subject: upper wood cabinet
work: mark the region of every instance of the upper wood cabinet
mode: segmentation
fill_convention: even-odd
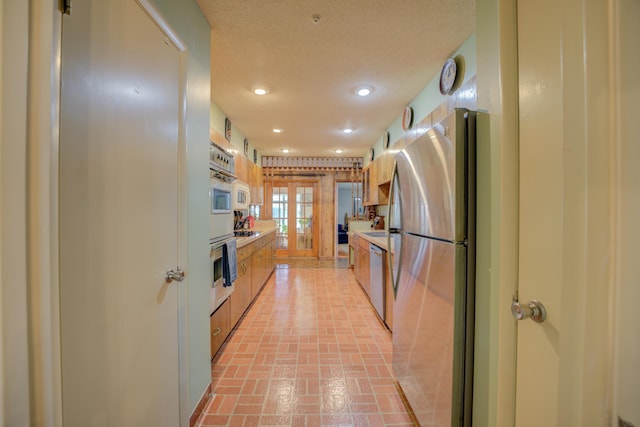
[[[379,185],[390,182],[393,171],[393,156],[389,151],[385,151],[383,155],[374,160],[378,186]]]
[[[377,178],[375,168],[375,161],[363,169],[363,173],[362,177],[363,183],[363,205],[365,206],[378,205],[378,199]]]
[[[251,163],[251,167],[250,178],[249,182],[251,195],[251,205],[262,205],[264,202],[264,180],[262,168],[258,165]]]
[[[251,164],[248,158],[240,153],[236,153],[234,156],[235,175],[241,180],[245,182],[249,183],[250,179],[250,170]]]
[[[238,153],[234,155],[235,174],[240,180],[249,184],[250,190],[250,204],[262,205],[264,201],[264,181],[262,167],[253,163],[252,161],[242,154]]]

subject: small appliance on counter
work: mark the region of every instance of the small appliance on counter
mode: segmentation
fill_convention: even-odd
[[[371,227],[376,230],[382,230],[385,228],[384,217],[385,216],[378,216],[374,217]]]

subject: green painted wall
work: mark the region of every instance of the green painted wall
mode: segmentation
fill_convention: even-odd
[[[421,121],[437,107],[447,99],[447,96],[443,96],[439,90],[439,74],[433,76],[421,91],[409,104],[414,109],[414,123]],[[455,51],[450,54],[450,58],[460,55],[464,57],[465,65],[465,70],[462,85],[467,82],[476,75],[477,64],[476,43],[476,35],[473,34]],[[390,135],[390,139],[391,145],[400,138],[405,133],[402,129],[402,112],[399,112],[398,117],[391,123],[387,129]],[[382,136],[372,145],[375,153],[383,153],[383,141]],[[365,155],[365,166],[369,163]]]
[[[225,121],[226,115],[215,103],[211,102],[210,114],[211,118],[211,128],[218,132],[219,134],[224,135],[225,133]],[[231,119],[231,143],[234,149],[238,150],[242,154],[244,150],[244,141],[245,137],[235,125]],[[256,147],[249,141],[248,157],[253,161],[253,151]],[[258,164],[261,165],[261,160],[262,156],[258,150]]]

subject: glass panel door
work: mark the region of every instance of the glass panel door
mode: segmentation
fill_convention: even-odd
[[[296,238],[296,251],[307,251],[313,249],[313,221],[313,186],[297,186],[296,189]]]
[[[276,256],[283,257],[289,256],[295,257],[318,256],[318,232],[319,228],[317,223],[318,217],[317,211],[318,207],[317,199],[318,195],[316,182],[284,182],[273,182],[271,197],[271,215],[276,225]]]
[[[272,218],[276,224],[276,251],[288,251],[288,202],[288,185],[278,187],[274,186],[272,190]]]

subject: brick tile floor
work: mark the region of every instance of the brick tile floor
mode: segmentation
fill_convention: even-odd
[[[198,427],[227,426],[414,426],[413,418],[407,410],[391,373],[391,334],[379,320],[350,270],[324,264],[307,263],[279,266],[215,358],[212,363],[212,381],[213,397],[197,423]]]

